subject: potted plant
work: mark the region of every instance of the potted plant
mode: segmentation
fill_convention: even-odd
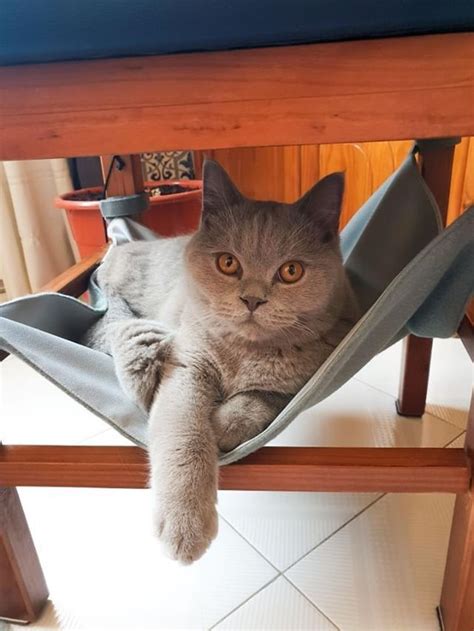
[[[189,233],[197,229],[200,216],[202,200],[202,180],[161,180],[156,182],[150,181],[145,182],[145,189],[150,195],[149,209],[139,218],[142,223],[162,236],[172,236]],[[55,206],[66,211],[68,220],[81,257],[85,257],[95,252],[106,243],[105,224],[99,209],[99,202],[104,196],[103,187],[95,187],[76,190],[59,196],[55,200]]]

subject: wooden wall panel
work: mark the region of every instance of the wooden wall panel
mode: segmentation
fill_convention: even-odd
[[[246,195],[259,199],[272,199],[288,202],[294,201],[314,184],[317,180],[334,171],[344,171],[346,175],[346,189],[340,227],[342,228],[362,204],[403,161],[411,147],[413,141],[380,142],[322,145],[226,149],[207,151],[206,155],[220,162]],[[456,148],[448,214],[448,224],[452,221],[470,204],[474,204],[474,138],[464,138]],[[195,152],[198,170],[205,153]]]
[[[286,202],[292,202],[300,196],[300,146],[287,146],[285,147],[264,147],[209,150],[204,152],[195,152],[195,160],[199,176],[199,168],[205,156],[216,160],[226,169],[241,191],[246,195],[253,198],[264,200],[276,200]]]
[[[474,204],[474,138],[472,137],[468,139],[469,144],[469,148],[467,161],[466,166],[462,202],[462,207],[463,209],[468,206]]]
[[[403,160],[412,144],[407,141],[392,143],[386,142],[331,145],[321,145],[320,150],[320,158],[319,175],[322,177],[334,171],[344,171],[346,175],[346,189],[340,226],[342,228],[357,210],[378,187]]]
[[[468,155],[469,151],[470,138],[465,138],[456,146],[454,156],[452,177],[447,218],[447,224],[451,223],[460,213],[462,207]]]
[[[320,179],[320,159],[321,145],[305,145],[300,147],[300,153],[301,195],[314,185],[314,183]]]
[[[456,147],[453,168],[453,173],[447,219],[448,224],[458,217],[468,206],[474,204],[474,138],[462,138],[462,142]]]

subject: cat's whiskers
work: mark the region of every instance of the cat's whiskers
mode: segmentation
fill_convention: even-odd
[[[297,321],[292,325],[292,329],[295,330],[305,332],[311,337],[316,339],[320,335],[308,326],[298,321]]]

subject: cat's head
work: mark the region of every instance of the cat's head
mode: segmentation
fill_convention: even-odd
[[[293,204],[251,200],[241,194],[222,167],[212,161],[205,161],[203,177],[203,208],[200,228],[190,241],[186,253],[187,272],[196,295],[214,326],[255,342],[273,339],[295,343],[313,334],[327,330],[339,314],[345,284],[345,278],[339,249],[338,228],[344,185],[344,174],[335,173],[324,178]]]

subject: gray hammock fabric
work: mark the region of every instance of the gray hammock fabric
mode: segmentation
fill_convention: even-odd
[[[320,368],[270,425],[261,434],[220,457],[220,464],[233,462],[256,450],[279,434],[299,413],[325,399],[354,375],[375,355],[409,333],[426,337],[450,337],[457,329],[469,299],[474,294],[474,207],[470,208],[443,232],[435,201],[420,174],[413,154],[410,154],[400,168],[377,190],[352,219],[341,234],[341,245],[345,266],[364,314]],[[89,327],[102,316],[106,308],[103,297],[92,279],[91,285],[92,307],[71,297],[57,294],[37,294],[0,305],[0,347],[19,357],[136,444],[147,445],[147,416],[123,394],[116,378],[111,357],[80,345],[78,341]],[[114,247],[133,239],[154,239],[158,237],[129,218],[118,217],[110,221],[109,231]]]

